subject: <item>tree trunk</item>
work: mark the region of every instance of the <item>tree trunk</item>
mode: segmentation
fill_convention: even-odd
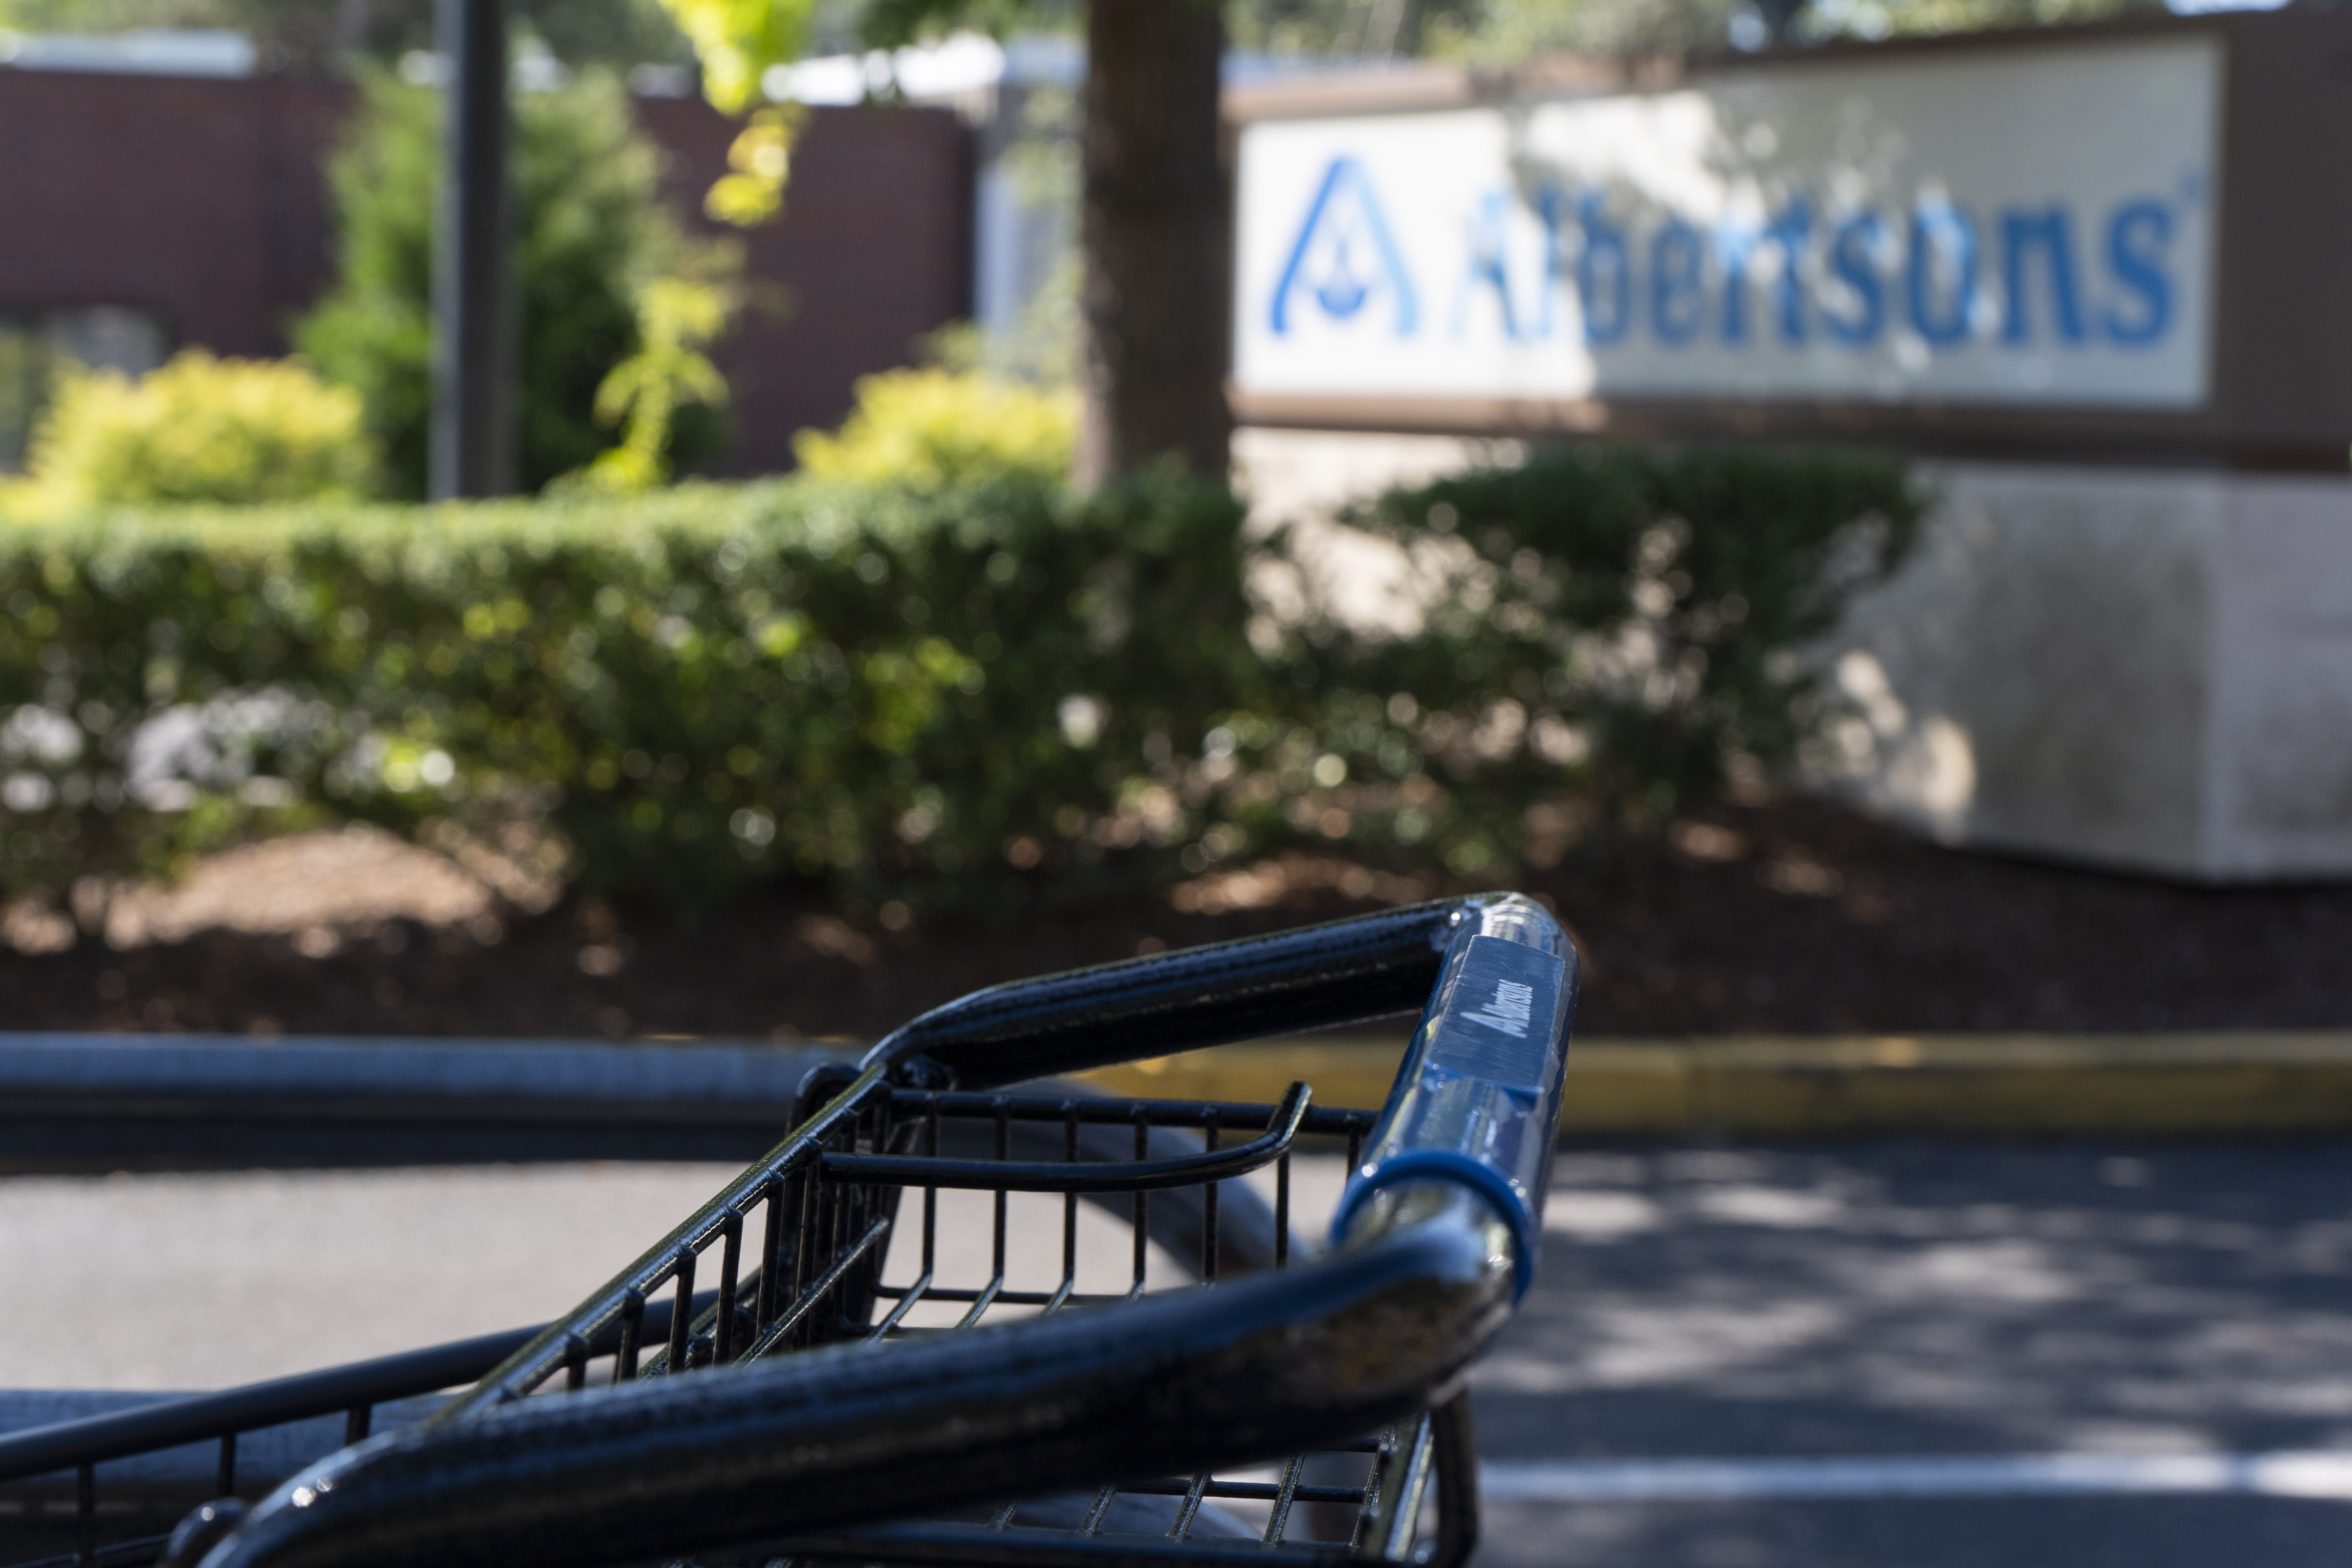
[[[1173,453],[1202,476],[1222,479],[1227,472],[1231,422],[1223,394],[1227,360],[1227,210],[1220,155],[1219,87],[1223,33],[1217,0],[1090,0],[1087,17],[1088,68],[1084,98],[1082,416],[1076,479],[1090,488]]]

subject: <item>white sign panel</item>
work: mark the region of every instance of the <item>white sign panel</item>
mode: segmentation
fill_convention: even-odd
[[[1319,396],[1899,400],[2187,408],[2207,398],[2221,64],[2217,41],[2200,37],[1787,65],[1668,92],[1545,100],[1494,109],[1252,123],[1241,136],[1234,378],[1244,394]]]

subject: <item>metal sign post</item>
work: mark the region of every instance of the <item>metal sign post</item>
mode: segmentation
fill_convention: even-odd
[[[501,495],[513,489],[512,325],[507,160],[508,136],[506,27],[499,0],[436,0],[436,44],[445,60],[444,165],[436,225],[433,286],[434,394],[429,447],[428,495],[435,500]]]

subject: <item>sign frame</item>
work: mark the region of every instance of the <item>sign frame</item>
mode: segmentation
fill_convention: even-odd
[[[2043,62],[2131,38],[2211,38],[2220,59],[2207,330],[2206,396],[2201,405],[2156,407],[2093,402],[1994,403],[1929,395],[1894,401],[1843,395],[1339,395],[1228,389],[1236,422],[1258,426],[1513,437],[1592,436],[1655,440],[1755,440],[1870,444],[1951,456],[2074,459],[2342,472],[2352,435],[2352,289],[2336,279],[2352,275],[2352,203],[2325,149],[2352,147],[2352,14],[2292,11],[2160,18],[1716,57],[1627,69],[1562,60],[1496,75],[1427,66],[1228,91],[1225,105],[1237,146],[1240,129],[1259,122],[1501,108],[1606,93],[1654,93],[1738,77],[1819,72],[1855,62],[2032,55]],[[1238,278],[1232,296],[1238,310],[1257,305]]]

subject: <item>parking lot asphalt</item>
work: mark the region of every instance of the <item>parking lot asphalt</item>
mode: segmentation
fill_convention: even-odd
[[[2335,1144],[1974,1146],[1893,1143],[1806,1149],[1654,1148],[1563,1153],[1556,1169],[1543,1269],[1520,1317],[1475,1376],[1481,1450],[1489,1459],[1486,1564],[1767,1565],[2337,1563],[2352,1521],[2352,1149]]]
[[[1473,1384],[1488,1497],[1483,1564],[1722,1568],[2337,1563],[2352,1511],[2352,1146],[1869,1144],[1771,1149],[1628,1146],[1560,1154],[1538,1285]],[[0,1387],[203,1388],[517,1324],[553,1314],[642,1250],[730,1173],[716,1166],[609,1166],[33,1179],[0,1183],[0,1269],[27,1331],[0,1338]],[[1088,1216],[1080,1269],[1126,1267],[1118,1227]],[[1306,1162],[1297,1193],[1303,1213],[1337,1186],[1337,1161]],[[949,1224],[943,1247],[984,1247],[985,1226]],[[1015,1268],[1056,1267],[1050,1244]]]
[[[736,1173],[735,1166],[604,1164],[336,1172],[269,1172],[0,1179],[0,1272],[16,1321],[39,1330],[0,1336],[0,1388],[196,1389],[220,1387],[540,1322],[562,1312],[631,1261]]]

